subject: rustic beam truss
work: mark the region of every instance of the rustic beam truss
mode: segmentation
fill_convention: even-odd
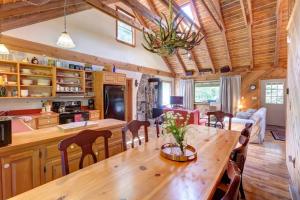
[[[200,27],[201,28],[203,29],[204,35],[205,33],[204,27],[203,25],[200,14],[197,8],[196,9],[196,4],[195,0],[190,0],[190,4],[191,4],[193,10],[194,10],[196,17],[197,20]],[[207,43],[207,39],[205,36],[203,43],[208,54],[208,59],[212,69],[212,72],[215,73],[215,69],[214,65],[212,61],[211,53],[208,47]],[[195,62],[197,62],[195,58],[194,57]],[[199,65],[200,67],[200,63],[198,63]]]

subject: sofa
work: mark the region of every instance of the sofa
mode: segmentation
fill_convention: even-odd
[[[200,111],[197,109],[192,111],[180,108],[164,108],[163,111],[165,113],[171,111],[175,112],[173,113],[178,113],[182,115],[185,118],[189,112],[190,115],[190,117],[188,123],[189,124],[194,124],[199,125],[200,123]]]
[[[249,110],[249,118],[245,117],[241,118],[240,117],[242,113],[237,113],[235,117],[233,118],[232,119],[232,125],[233,127],[237,125],[242,125],[242,127],[247,123],[252,123],[253,125],[251,130],[250,143],[254,143],[261,144],[263,143],[265,137],[266,127],[266,115],[267,109],[263,107],[254,112],[253,115]],[[226,117],[225,122],[227,122],[230,120],[227,118]],[[244,112],[244,114],[247,114],[247,112]],[[254,109],[249,109],[252,110]]]

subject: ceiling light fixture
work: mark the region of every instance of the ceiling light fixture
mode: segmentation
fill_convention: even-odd
[[[64,48],[68,49],[76,47],[75,46],[75,45],[69,34],[67,32],[66,15],[67,0],[65,0],[64,9],[64,32],[62,32],[56,44],[61,47]]]
[[[146,44],[142,44],[145,49],[153,53],[163,56],[170,56],[175,54],[180,49],[184,50],[188,52],[201,43],[205,36],[203,29],[198,30],[197,32],[193,30],[193,22],[189,27],[181,25],[185,17],[181,17],[180,11],[174,18],[173,15],[173,11],[172,0],[169,0],[169,19],[163,12],[162,15],[164,17],[156,21],[159,27],[158,30],[153,33],[147,32],[143,29],[143,33]],[[181,27],[187,27],[182,30],[181,31]]]
[[[8,49],[5,45],[6,44],[4,44],[0,42],[0,55],[8,55],[9,54],[9,50]],[[1,34],[0,32],[0,39],[2,35]]]

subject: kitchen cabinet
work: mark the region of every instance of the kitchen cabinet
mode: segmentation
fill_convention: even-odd
[[[45,177],[45,182],[48,182],[56,179],[62,177],[62,171],[61,160],[60,156],[53,159],[46,161],[44,169]],[[78,152],[75,152],[68,154],[68,158],[70,173],[79,170],[79,164],[81,156],[81,151],[76,151]],[[92,164],[91,160],[89,156],[86,156],[83,165],[85,167],[91,164]]]
[[[100,110],[90,110],[89,113],[89,120],[99,120],[100,118]]]
[[[55,126],[41,130],[35,130],[21,134],[16,134],[12,136],[12,144],[4,147],[0,147],[0,159],[1,163],[0,178],[0,200],[8,198],[29,190],[45,183],[56,179],[62,176],[60,151],[58,149],[58,143],[63,139],[75,135],[79,131],[63,132]],[[98,127],[92,127],[93,130],[112,130],[112,135],[108,142],[109,144],[109,148],[110,156],[114,155],[123,151],[123,142],[121,129],[125,124],[124,122],[111,119],[98,120]],[[79,169],[79,162],[81,155],[81,148],[75,144],[72,144],[68,149],[68,153],[70,172],[73,172]],[[99,161],[104,159],[103,141],[99,138],[96,142],[94,149]],[[90,156],[86,156],[84,163],[84,167],[93,164],[93,160]]]
[[[55,126],[59,124],[59,119],[58,115],[56,116],[44,116],[37,118],[36,119],[36,123],[37,129],[45,128]]]
[[[6,199],[31,189],[40,185],[40,170],[39,153],[39,149],[30,149],[25,151],[19,151],[7,156],[1,157],[1,161],[2,183],[3,199]]]
[[[103,82],[104,84],[121,85],[126,85],[126,75],[124,74],[109,72],[103,72]]]

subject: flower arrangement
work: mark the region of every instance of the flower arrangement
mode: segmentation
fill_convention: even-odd
[[[166,134],[172,134],[175,140],[177,145],[179,146],[182,153],[183,155],[185,146],[184,143],[186,133],[188,128],[187,126],[190,116],[188,113],[185,119],[184,118],[180,113],[175,113],[172,111],[168,111],[170,112],[166,112],[163,116],[164,121],[163,124],[163,129],[164,129],[163,133]]]

